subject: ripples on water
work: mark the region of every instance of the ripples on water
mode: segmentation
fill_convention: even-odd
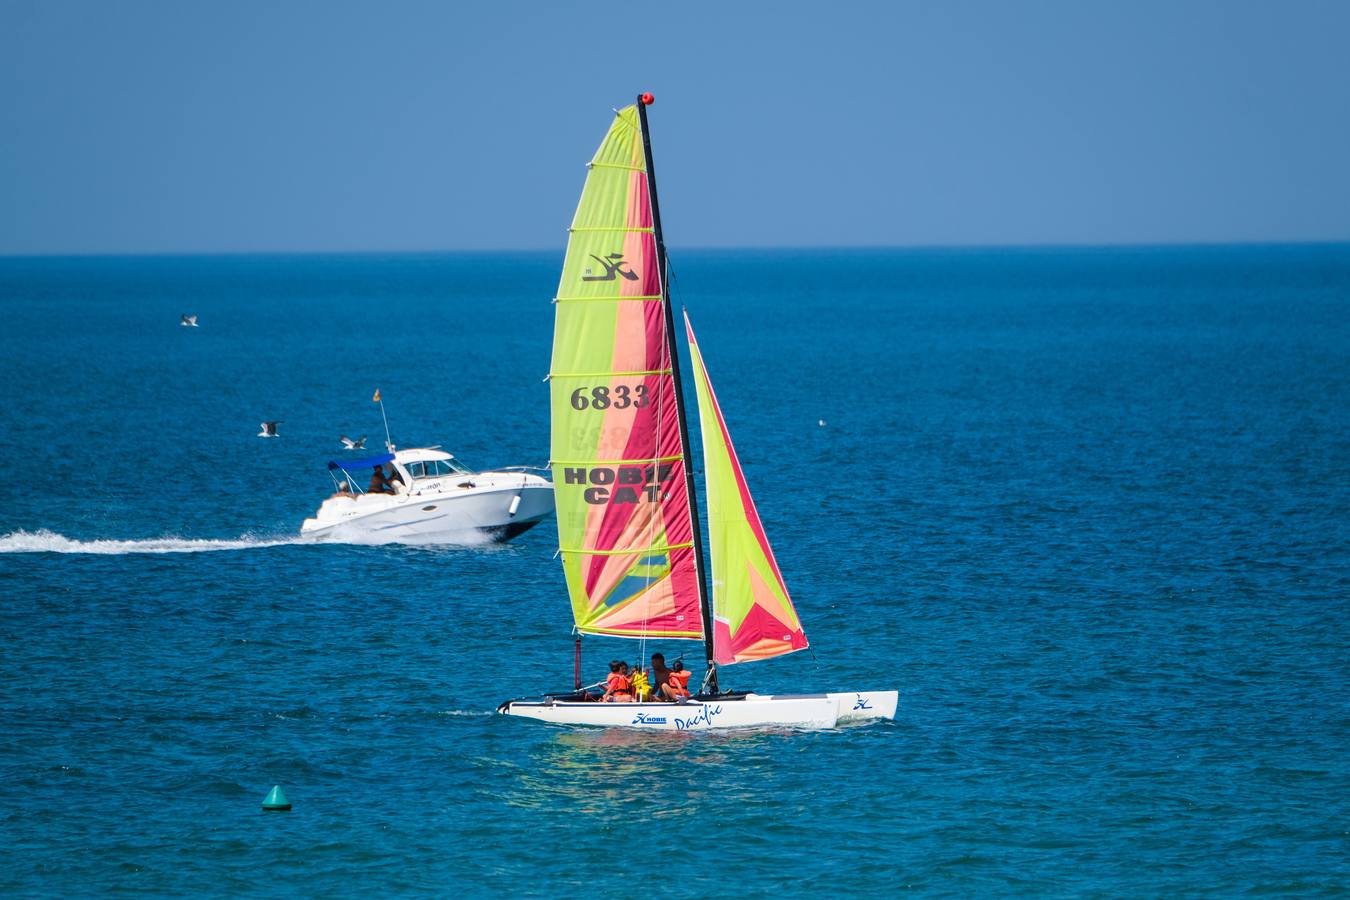
[[[337,435],[379,431],[370,389],[380,385],[400,444],[443,443],[473,466],[537,464],[547,459],[546,372],[556,256],[0,261],[0,290],[11,326],[0,338],[0,454],[24,474],[0,510],[0,696],[8,719],[0,737],[1,891],[10,894],[460,894],[769,897],[906,890],[921,895],[1330,893],[1347,888],[1350,535],[1350,257],[1344,247],[1218,250],[677,255],[678,280],[814,652],[735,670],[731,683],[768,690],[899,686],[897,721],[825,732],[672,735],[564,730],[491,715],[498,701],[571,683],[571,639],[551,525],[493,547],[311,545],[293,535],[324,494]],[[638,646],[588,641],[588,672]],[[296,809],[263,815],[260,800],[280,782]],[[281,440],[255,439],[261,418],[284,419]],[[180,312],[199,313],[200,329],[177,328]],[[350,326],[383,309],[376,333]]]

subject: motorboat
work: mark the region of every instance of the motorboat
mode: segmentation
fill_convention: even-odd
[[[449,453],[435,447],[398,450],[370,457],[329,461],[328,470],[336,491],[323,501],[314,516],[303,520],[300,536],[313,539],[420,543],[457,542],[484,536],[493,541],[507,541],[537,524],[554,511],[553,485],[546,479],[517,467],[478,473],[462,465]]]

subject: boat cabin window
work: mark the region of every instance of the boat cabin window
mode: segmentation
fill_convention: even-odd
[[[469,470],[451,460],[427,460],[407,464],[407,468],[413,478],[432,478],[449,476],[459,474],[470,474]]]

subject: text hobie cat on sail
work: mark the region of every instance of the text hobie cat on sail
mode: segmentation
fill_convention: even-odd
[[[653,97],[644,93],[636,105],[620,110],[592,161],[570,234],[556,305],[551,381],[553,470],[560,551],[578,633],[650,639],[703,641],[708,666],[701,691],[685,702],[598,703],[582,690],[579,673],[572,693],[503,702],[498,711],[558,724],[686,730],[782,725],[833,727],[842,720],[894,717],[897,691],[862,691],[785,695],[735,693],[718,689],[719,666],[766,659],[806,648],[808,643],[763,530],[686,314],[685,325],[693,366],[705,467],[713,590],[707,590],[679,368],[646,113]]]

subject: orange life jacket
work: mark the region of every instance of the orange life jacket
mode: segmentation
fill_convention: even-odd
[[[609,675],[607,681],[608,690],[613,694],[621,694],[628,695],[631,691],[631,683],[628,677],[616,672]]]
[[[668,682],[676,695],[681,696],[688,696],[689,694],[687,687],[689,679],[692,673],[686,669],[682,671],[672,671],[669,676]]]

